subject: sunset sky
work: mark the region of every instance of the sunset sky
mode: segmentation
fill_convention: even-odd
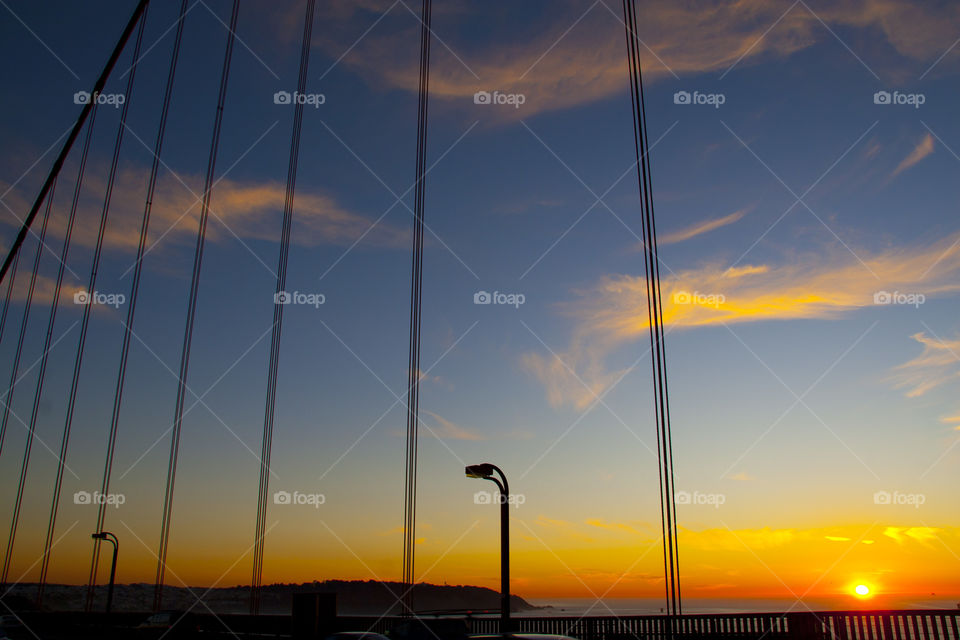
[[[960,6],[953,2],[662,2],[638,3],[667,339],[683,594],[687,597],[819,599],[854,607],[853,585],[869,584],[880,602],[957,601],[960,566],[960,121]],[[659,597],[663,592],[659,497],[638,191],[621,4],[613,0],[456,1],[434,5],[424,268],[420,458],[416,573],[422,582],[499,586],[498,509],[474,499],[493,484],[464,478],[463,465],[491,461],[505,470],[519,503],[511,512],[513,590],[528,598]],[[321,505],[269,503],[264,583],[340,578],[397,580],[401,576],[405,407],[420,4],[406,0],[318,2],[307,92],[324,96],[305,109],[287,290],[324,296],[324,304],[285,308],[270,490],[323,496]],[[170,543],[168,585],[249,584],[275,279],[293,108],[273,96],[296,87],[303,5],[289,1],[242,3],[201,281]],[[111,490],[124,497],[105,523],[122,541],[118,582],[152,582],[196,230],[231,2],[202,0],[188,14],[138,304]],[[0,200],[0,245],[6,253],[77,113],[74,93],[91,88],[136,2],[5,0],[0,8]],[[37,580],[82,308],[72,300],[87,281],[120,108],[99,107],[30,467],[10,579]],[[99,489],[126,307],[93,309],[49,580],[85,583],[97,508],[73,502],[74,493]],[[149,12],[96,291],[127,295],[179,2],[155,2]],[[0,539],[6,541],[57,266],[77,171],[81,137],[61,174],[0,461]],[[37,239],[25,242],[0,350],[0,380],[7,389]],[[104,93],[121,93],[132,57],[126,50]],[[477,292],[521,294],[522,304],[474,304]],[[475,103],[477,91],[495,92],[506,104]]]

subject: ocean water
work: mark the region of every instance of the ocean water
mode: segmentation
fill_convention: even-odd
[[[789,611],[801,612],[811,610],[817,611],[861,609],[960,609],[960,594],[953,598],[946,599],[942,597],[931,596],[927,598],[908,597],[900,598],[892,597],[863,600],[856,600],[852,598],[808,599],[801,603],[793,599],[753,598],[730,599],[708,598],[683,598],[683,612],[691,614],[754,613],[777,613]],[[538,617],[551,616],[610,616],[655,615],[663,613],[664,602],[663,598],[606,598],[599,601],[592,598],[570,598],[536,599],[526,598],[532,604],[545,608],[513,615]]]

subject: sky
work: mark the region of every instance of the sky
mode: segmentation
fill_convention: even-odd
[[[957,320],[960,261],[960,127],[955,116],[960,65],[960,7],[950,2],[645,2],[637,6],[663,290],[683,594],[692,598],[772,598],[852,607],[960,600],[955,577],[960,566],[960,327]],[[638,194],[621,3],[532,0],[524,3],[462,1],[434,6],[426,181],[416,575],[422,582],[499,586],[498,510],[487,501],[494,485],[464,478],[463,465],[493,461],[511,481],[512,589],[528,598],[651,598],[664,593],[656,455]],[[263,578],[266,583],[335,579],[397,580],[401,576],[405,415],[420,6],[405,0],[318,4],[310,56],[287,290],[300,294],[284,313],[270,484],[269,504]],[[240,11],[202,271],[171,528],[168,584],[226,586],[250,582],[274,288],[293,111],[274,94],[295,89],[305,7],[288,1],[244,3]],[[231,2],[206,0],[189,5],[137,307],[106,524],[121,540],[120,582],[153,582],[194,246]],[[96,291],[117,303],[93,305],[50,568],[51,582],[86,583],[97,509],[81,497],[99,489],[141,216],[179,3],[153,3],[131,96],[123,94],[133,51],[126,49],[103,93],[130,103]],[[0,105],[0,244],[6,252],[80,109],[73,95],[91,88],[136,3],[6,1],[0,9],[0,57],[5,89]],[[28,583],[38,576],[82,312],[74,297],[89,277],[120,108],[107,102],[98,109],[28,472],[10,579]],[[0,508],[11,516],[66,221],[76,182],[81,136],[59,179],[15,387],[8,387],[37,237],[25,241],[0,349],[0,371],[11,415],[0,455]],[[855,584],[868,584],[876,597],[858,601],[851,595]]]

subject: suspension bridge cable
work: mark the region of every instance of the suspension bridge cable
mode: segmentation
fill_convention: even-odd
[[[3,429],[5,429],[12,402],[13,391],[19,371],[19,364],[26,330],[29,325],[29,317],[47,229],[55,193],[56,180],[49,190],[48,195],[27,292],[8,393],[4,403]],[[34,429],[32,424],[28,430],[11,525],[0,578],[0,583],[5,585],[7,581],[22,500],[29,459],[34,437]]]
[[[655,401],[655,415],[658,431],[658,460],[664,557],[665,587],[668,610],[671,615],[682,614],[682,605],[679,578],[679,554],[677,538],[674,492],[674,475],[665,342],[658,254],[652,187],[652,175],[649,157],[649,143],[643,94],[642,73],[637,32],[636,6],[633,0],[622,0],[625,20],[635,139],[642,214],[649,325]]]
[[[64,433],[68,435],[71,430],[81,375],[85,345],[91,313],[95,303],[97,277],[114,184],[119,163],[119,157],[126,126],[126,121],[132,100],[134,80],[142,43],[145,23],[146,10],[140,13],[141,18],[133,52],[133,61],[127,80],[125,91],[125,100],[122,107],[106,187],[88,284],[85,292],[86,300],[84,305],[78,342],[65,419]],[[65,463],[66,447],[61,454],[61,464]],[[58,477],[57,494],[60,488],[61,473]]]
[[[297,89],[299,98],[295,104],[288,167],[276,285],[274,297],[274,313],[269,361],[263,437],[260,465],[260,478],[254,551],[253,575],[251,585],[250,614],[258,615],[260,607],[266,515],[268,502],[270,465],[272,448],[279,357],[284,305],[280,297],[286,294],[286,282],[297,172],[298,167],[304,105],[302,98],[305,92],[314,18],[315,0],[308,0],[307,4],[302,41]]]
[[[418,442],[420,360],[422,272],[423,258],[425,176],[431,33],[430,29],[432,8],[431,0],[423,0],[422,4],[419,79],[415,197],[414,213],[415,218],[413,239],[408,374],[406,453],[403,577],[404,587],[403,598],[404,616],[413,613],[413,597],[415,556],[416,499]]]
[[[101,496],[109,493],[113,462],[117,438],[131,338],[137,302],[154,195],[157,181],[163,144],[181,45],[186,12],[189,0],[183,0],[180,8],[162,104],[156,140],[152,152],[153,158],[148,179],[143,213],[127,308],[115,394],[107,443],[107,449],[101,487]],[[87,599],[88,607],[92,602],[99,561],[101,539],[94,541],[88,585]],[[104,529],[107,504],[105,500],[98,505],[96,532]]]
[[[12,265],[11,279],[8,283],[3,305],[2,310],[0,313],[0,342],[2,342],[2,338],[10,302],[11,301],[18,261],[18,256],[15,256]],[[2,438],[0,438],[0,443],[2,443]]]
[[[644,262],[645,276],[647,283],[646,294],[652,374],[655,387],[655,400],[658,400],[658,351],[655,338],[655,322],[653,290],[649,284],[651,275],[649,260],[650,253],[646,250],[648,243],[646,237],[647,228],[645,188],[646,182],[646,165],[641,163],[642,142],[636,106],[637,82],[636,69],[637,65],[636,52],[637,44],[630,27],[631,22],[630,15],[631,9],[624,0],[625,23],[627,27],[627,38],[630,86],[634,107],[632,111],[637,158],[638,178],[640,185],[644,242]],[[668,608],[672,607],[672,592],[668,559],[668,524],[669,518],[665,501],[665,489],[663,481],[663,453],[661,445],[660,418],[661,407],[659,401],[655,401],[654,408],[658,445],[657,454],[661,517],[661,539],[663,543],[664,582],[666,599]]]
[[[649,148],[649,139],[643,95],[643,87],[639,51],[637,47],[637,67],[638,78],[637,85],[640,108],[640,132],[642,141],[643,157],[646,165],[645,178],[645,194],[650,242],[650,261],[654,287],[653,293],[655,320],[654,327],[658,335],[656,342],[658,349],[657,355],[659,362],[658,373],[661,408],[661,430],[664,453],[664,472],[665,502],[667,509],[669,534],[667,538],[673,584],[674,614],[682,613],[679,577],[679,564],[674,491],[674,472],[672,450],[672,434],[669,403],[669,388],[667,374],[665,333],[662,312],[661,284],[652,187],[652,171],[650,167]],[[636,24],[636,14],[634,9],[634,24]]]
[[[19,259],[19,255],[14,258],[12,266],[11,278],[9,279],[2,310],[0,313],[0,342],[2,342],[2,338],[10,303],[12,296]],[[6,423],[5,419],[0,428],[0,454],[2,452],[6,429]],[[4,403],[5,411],[9,411],[9,404],[6,391],[0,398],[0,402]]]
[[[90,114],[80,158],[78,172],[59,261],[58,273],[48,318],[47,329],[38,372],[38,376],[30,422],[31,429],[35,429],[42,395],[45,376],[62,286],[79,200],[82,189],[86,164],[96,118],[96,107]],[[56,476],[41,565],[37,601],[41,603],[46,583],[65,466],[65,461],[70,435],[69,425],[65,425],[62,435]]]
[[[87,118],[91,117],[96,105],[96,98],[102,91],[111,72],[123,50],[135,26],[149,3],[149,0],[140,0],[129,20],[106,64],[90,93],[90,98],[83,108],[74,126],[59,153],[40,191],[24,221],[0,269],[0,283],[4,279],[13,259],[17,254],[54,180],[60,172],[67,157]]]
[[[204,186],[188,303],[186,326],[182,348],[171,447],[168,462],[156,575],[154,589],[154,610],[159,610],[162,603],[162,592],[166,566],[177,464],[186,390],[186,381],[188,370],[207,222],[223,115],[240,4],[240,0],[234,0],[228,30],[225,54],[222,69],[212,138]]]

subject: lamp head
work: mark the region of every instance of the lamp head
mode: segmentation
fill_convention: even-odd
[[[484,464],[468,465],[465,469],[465,473],[467,478],[489,479],[493,476],[494,470],[493,465],[489,463],[482,463]]]

